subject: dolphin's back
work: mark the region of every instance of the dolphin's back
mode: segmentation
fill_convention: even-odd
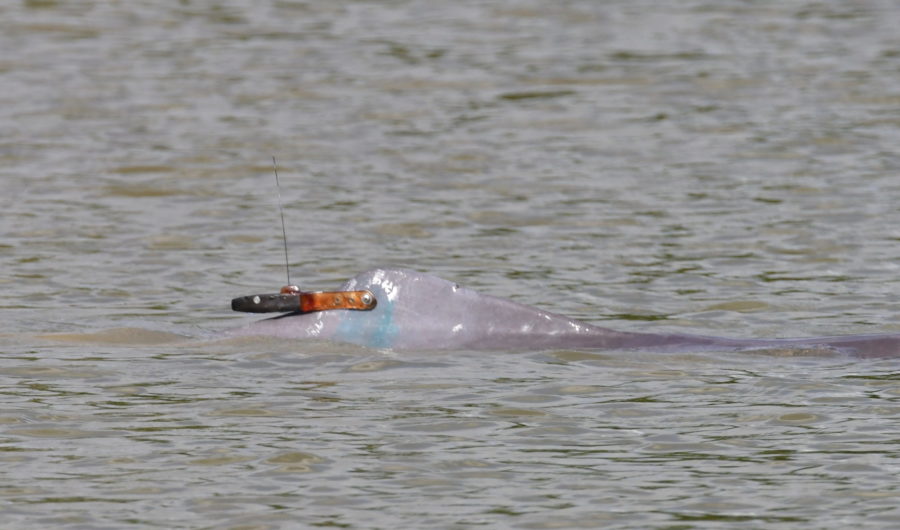
[[[689,351],[779,350],[786,353],[806,351],[844,353],[864,357],[900,356],[900,335],[862,335],[800,339],[735,339],[685,334],[660,334],[621,332],[597,326],[505,299],[482,294],[441,278],[405,269],[374,269],[360,274],[345,283],[341,290],[370,290],[378,302],[371,311],[335,310],[304,314],[291,314],[257,322],[230,332],[231,335],[268,335],[288,338],[329,340],[356,344],[367,347],[401,350],[463,350],[625,349],[632,350]]]

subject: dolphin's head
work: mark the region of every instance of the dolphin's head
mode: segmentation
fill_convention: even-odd
[[[385,349],[483,349],[537,347],[552,344],[552,340],[563,335],[581,335],[590,333],[592,327],[580,322],[503,299],[482,294],[441,278],[405,269],[375,269],[362,273],[347,281],[340,290],[370,290],[378,302],[371,311],[332,310],[303,314],[290,314],[258,322],[235,332],[240,335],[267,335],[291,338],[323,339]]]

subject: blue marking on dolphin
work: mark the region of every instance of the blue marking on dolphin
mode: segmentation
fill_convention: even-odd
[[[260,321],[226,332],[230,336],[262,335],[286,338],[327,340],[381,349],[404,350],[525,350],[532,351],[556,349],[614,350],[647,350],[673,352],[725,351],[772,351],[782,353],[836,353],[864,357],[883,357],[900,356],[900,335],[857,335],[830,337],[783,339],[735,339],[690,334],[621,332],[587,323],[501,298],[482,294],[441,278],[405,269],[374,269],[357,275],[342,286],[341,291],[370,290],[377,299],[377,306],[369,311],[333,310],[302,314],[292,313]]]

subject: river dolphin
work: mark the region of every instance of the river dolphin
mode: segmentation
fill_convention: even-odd
[[[688,334],[666,333],[657,334],[615,331],[497,297],[482,294],[441,278],[405,269],[374,269],[357,275],[341,287],[342,291],[368,290],[376,296],[377,304],[371,311],[333,310],[308,313],[291,313],[257,322],[227,332],[231,336],[260,335],[302,339],[317,339],[354,344],[371,348],[401,350],[524,350],[532,351],[555,349],[649,350],[671,352],[724,351],[759,351],[786,354],[844,354],[860,357],[879,357],[900,356],[900,335],[859,335],[811,338],[773,339],[734,339]]]

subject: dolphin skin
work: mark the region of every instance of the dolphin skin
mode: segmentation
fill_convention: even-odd
[[[482,294],[441,278],[404,269],[374,269],[357,275],[341,287],[341,291],[370,290],[375,296],[378,304],[370,311],[332,310],[308,313],[289,313],[228,331],[229,336],[263,335],[287,338],[328,340],[381,349],[404,350],[504,350],[531,351],[557,349],[620,350],[649,350],[667,352],[731,351],[767,351],[784,354],[844,354],[859,357],[900,357],[900,335],[859,335],[811,338],[773,339],[735,339],[687,334],[622,332],[589,324],[505,299]]]

